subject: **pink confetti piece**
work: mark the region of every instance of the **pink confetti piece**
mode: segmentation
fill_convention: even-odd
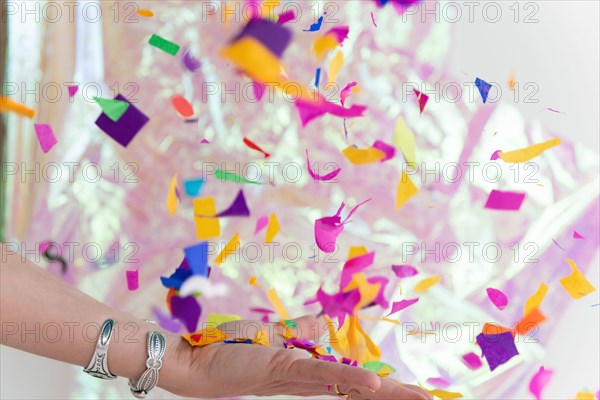
[[[553,375],[553,370],[545,370],[542,365],[539,370],[532,378],[529,384],[529,391],[535,396],[536,400],[541,400],[541,393],[545,387],[551,379]]]
[[[549,108],[546,108],[544,109],[555,113],[566,114],[558,110],[551,108],[547,107]]]
[[[288,10],[288,11],[280,13],[278,16],[277,24],[281,25],[285,23],[295,19],[296,17],[295,12],[292,10]]]
[[[462,356],[462,359],[465,364],[470,368],[468,369],[474,370],[478,369],[482,366],[482,362],[479,356],[478,357],[475,353],[471,352]]]
[[[33,124],[41,147],[44,153],[48,153],[50,150],[57,142],[56,138],[54,134],[50,125],[46,124]]]
[[[487,292],[488,296],[492,302],[499,310],[503,310],[508,304],[508,299],[506,295],[502,292],[499,290],[492,288],[487,288]]]
[[[209,143],[211,142],[206,139],[202,139],[200,143],[203,144],[211,144]]]
[[[68,91],[70,98],[74,97],[77,92],[78,92],[79,86],[77,85],[68,85]]]
[[[377,149],[381,151],[385,154],[385,157],[380,160],[380,162],[383,162],[393,158],[395,155],[396,151],[396,147],[385,143],[379,140],[378,140],[373,143],[372,147]]]
[[[344,221],[341,221],[341,213],[345,206],[343,202],[335,214],[336,215],[323,217],[315,220],[314,230],[315,234],[315,240],[320,250],[321,250],[327,253],[331,253],[335,251],[337,237],[341,234],[344,229],[344,225],[355,211],[361,206],[372,199],[369,199],[355,206],[350,212]]]
[[[269,216],[260,216],[262,217],[258,218],[254,233],[256,234],[266,227],[268,225],[269,221]]]
[[[339,26],[333,28],[326,32],[326,35],[331,34],[335,35],[337,40],[340,45],[342,45],[345,40],[348,36],[349,30],[349,26]]]
[[[374,13],[371,11],[370,13],[373,25],[376,27],[377,27],[377,25],[375,21]]]
[[[349,97],[352,93],[352,88],[356,86],[357,82],[354,81],[349,83],[341,90],[340,95],[340,100],[342,105],[345,105],[345,101],[347,97]]]
[[[341,172],[341,168],[338,168],[329,173],[325,175],[319,175],[314,172],[311,167],[310,161],[309,159],[308,150],[306,150],[306,155],[308,172],[311,177],[316,181],[329,181],[335,178]]]
[[[503,210],[519,210],[523,202],[526,195],[525,193],[505,191],[492,190],[484,207],[488,209]]]
[[[442,389],[449,388],[450,384],[446,379],[439,377],[435,377],[437,378],[428,378],[426,382],[435,387],[435,388]]]
[[[299,100],[295,103],[298,110],[302,125],[304,127],[312,120],[325,114],[329,114],[344,118],[354,118],[363,116],[364,112],[367,108],[365,105],[353,105],[349,108],[345,108],[340,105],[335,104],[325,100],[324,96],[319,96],[318,101],[309,101]]]
[[[127,270],[126,273],[127,284],[128,290],[133,291],[138,289],[139,285],[139,279],[138,270],[135,270],[131,271]]]
[[[420,113],[422,114],[427,103],[429,99],[429,96],[415,89],[413,89],[414,92],[417,97],[418,103],[419,103]]]
[[[256,81],[253,81],[252,84],[253,94],[256,100],[259,101],[261,100],[265,92],[266,86],[260,82]]]
[[[576,231],[574,229],[573,234],[573,238],[578,239],[586,239],[583,236]]]
[[[420,298],[413,298],[415,299],[403,300],[402,300],[398,302],[393,302],[392,307],[392,309],[390,313],[386,315],[386,317],[396,313],[418,302]]]
[[[409,277],[419,274],[416,268],[410,265],[392,265],[392,268],[398,278],[402,278]]]
[[[51,243],[47,241],[46,241],[39,243],[39,250],[40,254],[44,253],[50,246]]]
[[[499,154],[501,151],[502,150],[497,150],[491,155],[490,160],[496,160],[500,158]]]
[[[346,261],[343,267],[340,283],[340,290],[342,290],[348,286],[352,279],[353,275],[359,273],[368,267],[373,264],[375,252],[370,252],[353,258]]]

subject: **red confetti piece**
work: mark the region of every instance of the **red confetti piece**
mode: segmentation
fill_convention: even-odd
[[[182,117],[187,118],[191,117],[195,114],[192,106],[184,97],[180,96],[174,96],[170,99],[173,105],[176,110]]]
[[[267,158],[271,155],[270,154],[266,152],[261,148],[253,142],[245,137],[244,136],[243,142],[250,148],[260,152],[264,154],[266,159]]]

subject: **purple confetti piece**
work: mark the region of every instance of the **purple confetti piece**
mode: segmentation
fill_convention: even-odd
[[[189,296],[182,298],[174,295],[171,299],[171,309],[172,317],[182,322],[188,331],[188,332],[195,332],[201,313],[201,307],[193,296]]]
[[[476,337],[478,345],[480,346],[484,356],[488,362],[491,372],[499,366],[505,363],[515,356],[519,354],[516,348],[512,332],[508,331],[500,334],[487,334],[481,333]]]
[[[100,129],[124,147],[128,145],[149,120],[149,118],[145,115],[125,98],[120,94],[114,99],[117,100],[126,102],[130,104],[124,114],[116,121],[111,120],[108,116],[103,113],[99,116],[95,123]]]

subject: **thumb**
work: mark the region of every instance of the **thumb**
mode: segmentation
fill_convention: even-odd
[[[307,315],[291,320],[283,320],[282,322],[284,326],[284,332],[287,328],[289,334],[301,339],[306,339],[311,341],[315,341],[322,337],[327,331],[327,325],[323,318],[316,315]]]

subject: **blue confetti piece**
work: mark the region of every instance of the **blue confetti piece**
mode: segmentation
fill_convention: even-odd
[[[190,197],[197,197],[202,187],[205,182],[203,179],[199,178],[197,179],[193,179],[185,180],[184,183],[184,187],[186,195]]]
[[[475,84],[479,91],[482,98],[484,104],[486,103],[490,89],[491,89],[492,85],[485,81],[479,78],[476,78],[475,83]]]
[[[316,72],[315,87],[318,87],[320,79],[321,68],[317,68]]]
[[[208,259],[208,242],[203,242],[196,245],[185,248],[184,250],[187,262],[188,262],[193,275],[199,275],[207,277],[209,272],[207,261]]]

